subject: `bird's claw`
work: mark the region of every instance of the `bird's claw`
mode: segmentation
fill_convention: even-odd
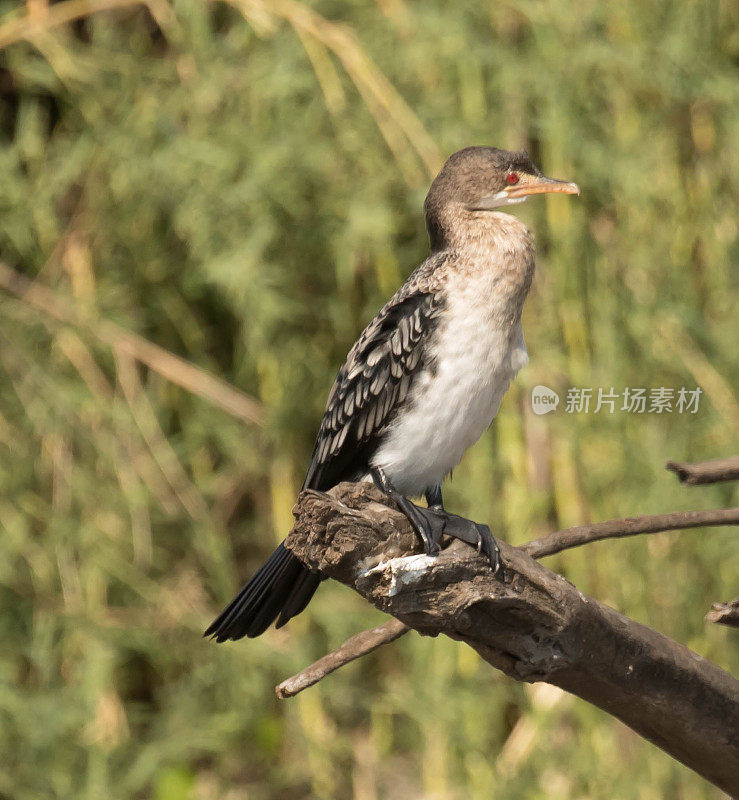
[[[434,541],[424,540],[424,546],[426,555],[435,557],[439,555],[441,550],[440,545]]]
[[[499,547],[488,526],[480,523],[473,523],[476,528],[478,536],[478,554],[483,552],[487,557],[494,574],[498,575],[502,570],[503,565]]]
[[[488,526],[447,512],[437,508],[424,508],[413,505],[413,517],[409,519],[423,542],[426,554],[430,556],[438,555],[440,551],[440,543],[443,535],[448,535],[474,547],[478,555],[485,555],[495,574],[499,573],[502,565],[499,548]]]
[[[499,573],[502,565],[499,548],[487,525],[481,524],[445,511],[441,505],[431,505],[425,508],[416,505],[407,498],[394,490],[381,469],[375,468],[372,472],[373,481],[384,493],[393,499],[409,521],[423,543],[427,556],[439,555],[442,535],[448,535],[475,547],[477,554],[485,554],[495,574]]]

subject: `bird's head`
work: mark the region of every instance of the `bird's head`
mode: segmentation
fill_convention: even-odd
[[[579,187],[573,183],[545,177],[524,151],[513,152],[491,147],[468,147],[450,156],[433,182],[427,195],[424,206],[432,246],[439,246],[451,231],[445,230],[459,221],[461,216],[470,219],[515,204],[523,202],[531,195],[549,193],[579,194]]]

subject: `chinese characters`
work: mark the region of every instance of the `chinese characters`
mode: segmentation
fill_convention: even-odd
[[[570,387],[567,392],[564,410],[568,413],[614,413],[618,411],[634,414],[661,414],[665,413],[694,414],[698,412],[700,396],[704,393],[699,386],[694,389],[663,387],[649,389],[641,387],[625,387],[622,391],[616,392],[614,387],[597,389],[580,387]]]

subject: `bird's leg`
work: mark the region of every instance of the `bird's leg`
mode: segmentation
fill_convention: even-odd
[[[428,506],[428,508],[438,511],[444,512],[443,499],[440,485],[437,485],[432,488],[427,490],[425,494],[425,498]]]
[[[444,522],[443,517],[434,515],[430,510],[418,507],[393,487],[382,468],[376,467],[371,469],[370,474],[376,486],[391,499],[396,502],[400,510],[408,519],[412,526],[423,542],[425,550],[428,555],[438,554],[440,548],[439,544],[443,532]]]
[[[395,502],[408,519],[423,542],[427,555],[438,554],[442,536],[447,535],[469,544],[486,555],[494,571],[498,571],[501,565],[500,552],[488,526],[467,519],[444,510],[440,485],[426,492],[427,508],[417,506],[395,489],[382,468],[373,468],[370,473],[376,486]]]
[[[443,519],[442,533],[476,547],[478,553],[483,552],[487,557],[495,573],[501,568],[501,560],[499,548],[487,525],[475,522],[448,512],[444,508],[441,487],[438,485],[427,491],[425,495],[429,512]]]

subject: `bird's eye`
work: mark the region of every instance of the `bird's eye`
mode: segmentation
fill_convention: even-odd
[[[516,184],[519,180],[518,174],[514,172],[507,173],[506,180],[507,184],[512,185]]]

